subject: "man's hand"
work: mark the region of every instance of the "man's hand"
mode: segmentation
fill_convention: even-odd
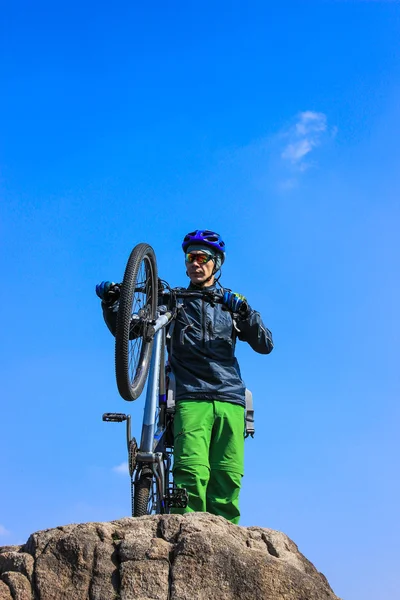
[[[249,306],[246,299],[243,295],[229,291],[225,291],[223,298],[223,304],[229,311],[240,314],[241,316],[246,317],[249,311]]]
[[[102,281],[101,283],[96,285],[96,293],[99,298],[106,304],[111,304],[118,300],[120,295],[120,289],[119,285],[113,282],[109,281]]]

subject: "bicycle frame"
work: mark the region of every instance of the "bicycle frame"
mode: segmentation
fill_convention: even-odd
[[[187,501],[186,490],[176,490],[171,479],[172,447],[167,441],[167,430],[169,423],[167,408],[167,397],[165,363],[166,327],[173,317],[172,313],[168,312],[158,316],[154,324],[149,328],[147,335],[153,339],[153,345],[148,377],[147,389],[143,417],[143,421],[139,448],[136,447],[136,439],[131,437],[130,428],[130,416],[119,413],[107,413],[103,414],[103,420],[108,421],[120,422],[126,420],[127,424],[127,443],[129,459],[129,467],[133,489],[140,479],[143,467],[146,466],[151,467],[157,489],[157,494],[153,488],[150,492],[148,513],[169,513],[171,506],[184,506]],[[132,459],[131,452],[132,446],[135,446],[134,459]],[[132,514],[134,514],[134,507],[132,501]]]
[[[165,397],[165,380],[162,376],[163,367],[161,358],[164,354],[165,342],[165,327],[170,320],[165,314],[158,317],[154,326],[155,333],[148,377],[148,381],[141,438],[140,451],[146,454],[154,452],[154,439],[156,416],[157,403],[159,399],[160,386]]]
[[[151,464],[158,491],[155,499],[151,497],[149,501],[158,503],[156,507],[152,506],[151,511],[155,510],[159,513],[169,512],[166,500],[169,475],[170,460],[166,453],[166,449],[163,439],[167,425],[165,419],[159,419],[158,427],[156,432],[156,421],[162,401],[166,402],[164,362],[165,346],[165,329],[168,319],[163,315],[158,317],[154,326],[155,334],[149,371],[140,445],[136,456],[137,466],[135,474],[135,484],[138,480],[140,475],[140,464]],[[165,459],[168,465],[164,464]]]

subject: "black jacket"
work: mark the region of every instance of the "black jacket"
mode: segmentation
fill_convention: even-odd
[[[234,353],[236,340],[246,341],[259,354],[268,354],[273,348],[271,332],[264,326],[260,314],[251,308],[247,317],[242,318],[223,309],[222,304],[211,304],[202,298],[186,298],[179,301],[182,306],[178,311],[176,319],[170,324],[167,337],[167,343],[169,354],[169,362],[176,379],[176,400],[193,399],[215,399],[245,405],[245,385],[241,377],[239,365]],[[105,322],[114,335],[118,303],[108,306],[102,303]],[[219,291],[223,295],[224,290],[214,287],[207,287],[207,291]],[[197,288],[189,286],[188,290]]]
[[[251,309],[247,318],[241,318],[223,309],[221,304],[212,304],[200,298],[186,298],[180,301],[183,306],[178,312],[177,318],[171,324],[168,336],[169,361],[176,380],[176,400],[191,399],[211,399],[222,400],[245,405],[245,385],[241,377],[239,365],[234,353],[236,340],[246,341],[257,353],[266,354],[272,351],[273,345],[271,332],[265,327],[259,313]],[[213,286],[206,290],[219,291]]]

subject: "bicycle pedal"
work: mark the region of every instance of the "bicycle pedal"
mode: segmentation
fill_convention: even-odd
[[[169,508],[186,508],[188,501],[188,494],[185,488],[179,488],[172,486],[168,490],[166,498],[166,502]]]
[[[127,420],[127,415],[122,413],[104,413],[102,417],[102,420],[106,422],[122,422],[126,420]]]

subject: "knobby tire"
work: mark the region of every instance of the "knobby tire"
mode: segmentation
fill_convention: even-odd
[[[155,319],[157,304],[157,282],[158,284],[156,258],[152,247],[144,243],[140,243],[132,251],[127,263],[121,289],[117,318],[115,350],[115,365],[117,385],[120,395],[126,400],[131,401],[139,397],[145,384],[149,368],[153,341],[148,342],[141,336],[136,337],[134,341],[130,340],[131,330],[132,310],[134,304],[137,284],[144,284],[138,280],[139,273],[143,276],[142,262],[144,267],[146,303],[142,308],[145,314],[145,323]],[[139,348],[137,361],[132,365],[133,346],[135,342]]]
[[[149,514],[148,509],[150,497],[151,489],[152,487],[153,473],[148,469],[142,471],[137,482],[133,486],[133,491],[134,495],[133,500],[133,516],[138,517],[143,516]]]

